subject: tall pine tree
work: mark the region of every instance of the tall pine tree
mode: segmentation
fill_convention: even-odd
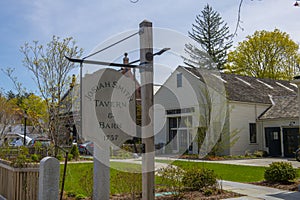
[[[185,63],[189,65],[202,67],[209,68],[216,68],[220,70],[224,69],[224,64],[226,63],[227,55],[227,51],[232,45],[232,35],[229,31],[229,28],[220,15],[217,11],[214,11],[212,7],[207,4],[201,12],[201,14],[197,15],[195,20],[195,24],[192,25],[192,31],[188,33],[189,37],[199,44],[202,49],[198,48],[198,47],[191,44],[185,44],[185,51],[189,54],[189,58],[184,58]]]

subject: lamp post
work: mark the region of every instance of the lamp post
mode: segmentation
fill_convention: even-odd
[[[26,130],[27,126],[26,128],[27,124],[27,119],[28,115],[27,117],[27,112],[25,109],[24,118],[24,140],[23,145],[26,146]]]

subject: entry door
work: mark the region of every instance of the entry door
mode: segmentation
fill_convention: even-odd
[[[281,148],[281,140],[280,127],[271,127],[269,128],[265,128],[266,145],[269,149],[269,155],[272,156],[280,156],[282,155]]]
[[[299,143],[299,138],[300,140],[299,133],[299,129],[297,128],[284,128],[283,131],[283,136],[284,152],[284,156],[287,157],[293,157],[295,156],[294,152],[297,150]]]

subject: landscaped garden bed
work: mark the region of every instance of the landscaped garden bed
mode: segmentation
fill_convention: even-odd
[[[270,164],[268,168],[266,168],[264,175],[265,181],[255,182],[253,184],[262,186],[271,187],[283,190],[294,191],[298,191],[300,182],[299,177],[299,170],[293,168],[292,164],[287,162],[274,162]]]
[[[200,159],[198,154],[184,154],[178,157],[181,159],[199,160],[209,160],[213,161],[220,160],[227,160],[244,159],[250,159],[263,158],[267,156],[268,155],[267,152],[263,151],[256,151],[252,153],[250,153],[246,152],[245,155],[237,155],[233,156],[233,155],[226,156],[208,155]]]
[[[297,180],[293,182],[279,183],[274,183],[266,181],[254,182],[250,183],[253,184],[255,184],[256,185],[270,187],[279,189],[283,190],[292,191],[297,191],[299,190],[300,180]]]

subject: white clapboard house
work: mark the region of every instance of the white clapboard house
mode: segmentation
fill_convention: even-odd
[[[211,149],[217,141],[220,146],[218,154],[227,155],[243,155],[246,153],[252,153],[259,150],[266,151],[272,156],[293,156],[293,152],[297,149],[299,141],[299,132],[298,128],[299,124],[297,97],[297,86],[289,81],[284,81],[265,79],[222,73],[206,71],[200,71],[194,68],[179,66],[170,76],[155,94],[154,122],[155,130],[155,143],[160,153],[181,153],[186,150],[190,153],[202,153]],[[201,130],[206,130],[205,137],[200,144],[197,134]]]

